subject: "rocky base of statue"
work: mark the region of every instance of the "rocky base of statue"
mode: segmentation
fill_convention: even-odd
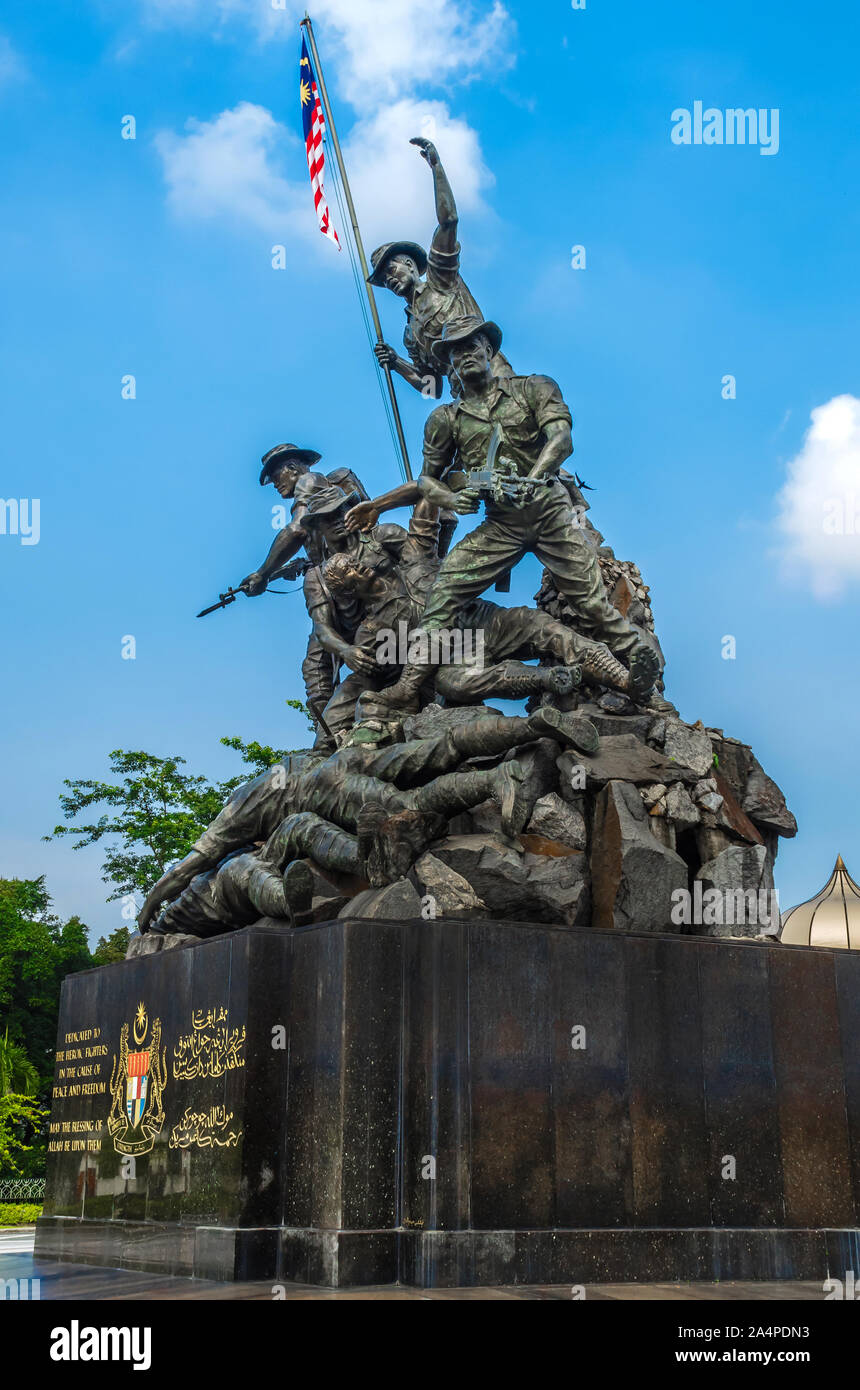
[[[597,931],[485,919],[340,920],[287,931],[278,923],[228,933],[195,946],[71,976],[64,982],[50,1128],[46,1203],[36,1236],[36,1258],[221,1280],[260,1280],[266,1296],[278,1297],[278,1284],[458,1286],[844,1278],[860,1256],[860,957],[858,953],[646,933]]]
[[[311,862],[314,895],[298,918],[299,926],[339,917],[388,919],[503,916],[507,919],[629,931],[774,939],[780,923],[773,878],[779,838],[796,834],[796,824],[777,785],[765,774],[749,747],[717,730],[686,724],[661,700],[659,710],[617,711],[625,698],[606,694],[596,703],[577,695],[568,701],[600,737],[596,751],[587,755],[546,738],[508,754],[524,767],[534,806],[522,835],[505,835],[499,802],[492,798],[448,822],[448,833],[428,846],[405,843],[404,817],[390,821],[381,843],[396,841],[394,880],[378,887]],[[483,706],[445,709],[434,703],[404,722],[406,739],[428,738],[494,713]],[[196,935],[172,931],[132,938],[129,958],[196,943]]]

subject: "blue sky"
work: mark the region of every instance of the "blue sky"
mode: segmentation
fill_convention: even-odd
[[[776,866],[784,907],[824,883],[838,850],[860,875],[857,608],[860,530],[823,525],[834,496],[860,500],[860,374],[858,356],[860,207],[856,112],[857,6],[727,2],[718,7],[588,0],[584,11],[565,3],[322,0],[313,16],[368,243],[432,233],[431,178],[407,137],[432,130],[460,201],[464,272],[486,313],[500,322],[515,369],[555,375],[575,412],[576,467],[594,487],[592,517],[620,556],[636,559],[651,587],[671,695],[683,714],[746,740],[785,791],[802,829]],[[40,499],[40,543],[0,534],[2,685],[0,875],[46,875],[57,909],[106,932],[121,922],[99,879],[100,853],[40,842],[56,821],[62,778],[105,776],[112,747],[185,755],[192,770],[229,776],[238,761],[217,740],[232,733],[288,747],[302,741],[303,721],[282,703],[300,695],[306,624],[300,597],[263,597],[197,623],[195,613],[261,561],[272,538],[271,496],[256,485],[260,454],[286,438],[318,447],[330,467],[351,463],[375,491],[398,478],[347,263],[316,231],[297,104],[298,6],[259,0],[135,0],[122,7],[82,0],[45,7],[10,0],[0,21],[0,155],[6,210],[0,229],[2,497]],[[672,111],[705,107],[779,109],[779,149],[672,143]],[[413,455],[418,455],[426,402],[400,391]],[[388,294],[379,301],[390,342],[400,342],[402,306]],[[539,567],[528,561],[516,574],[511,604],[535,593]],[[586,246],[586,270],[571,269],[572,246]],[[121,660],[122,638],[136,638],[137,660]],[[136,376],[137,399],[121,399],[124,375]],[[272,269],[272,246],[286,247],[286,270]],[[136,140],[120,138],[125,115],[136,117]],[[736,400],[722,399],[723,376],[736,377]],[[737,659],[722,660],[724,636],[736,637]]]

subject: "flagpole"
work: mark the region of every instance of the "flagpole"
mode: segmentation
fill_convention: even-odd
[[[299,26],[306,30],[326,119],[332,142],[344,192],[374,327],[379,345],[385,342],[373,288],[369,280],[370,271],[364,248],[352,195],[317,47],[311,18],[307,14]],[[386,364],[383,369],[390,398],[397,437],[407,480],[413,481],[407,445],[390,367]]]

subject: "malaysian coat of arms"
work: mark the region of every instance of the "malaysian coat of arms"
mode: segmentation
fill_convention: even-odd
[[[112,1105],[108,1118],[108,1129],[117,1152],[128,1155],[141,1155],[151,1151],[164,1123],[163,1095],[167,1077],[166,1051],[161,1045],[161,1019],[154,1019],[151,1029],[145,1004],[141,1003],[136,1011],[132,1026],[135,1051],[129,1049],[129,1023],[124,1024],[121,1031],[119,1056],[114,1055],[111,1082]]]

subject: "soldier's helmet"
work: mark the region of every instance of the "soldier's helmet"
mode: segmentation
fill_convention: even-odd
[[[303,520],[303,526],[313,525],[321,521],[325,521],[337,514],[345,511],[358,504],[361,498],[357,491],[347,491],[337,486],[318,489],[311,498]]]
[[[385,287],[385,279],[388,262],[395,256],[401,255],[410,257],[417,265],[419,274],[424,275],[428,265],[428,254],[420,245],[407,241],[396,241],[392,243],[385,244],[374,251],[371,258],[372,272],[368,278],[368,282],[378,287]]]
[[[468,341],[479,334],[484,336],[490,344],[494,356],[500,352],[503,338],[502,331],[494,321],[485,321],[474,315],[468,315],[448,321],[444,324],[440,337],[433,341],[431,348],[434,357],[440,362],[447,363],[450,347],[454,344]]]
[[[264,486],[271,480],[274,473],[284,465],[299,466],[305,471],[321,461],[322,455],[314,450],[305,449],[291,443],[279,445],[267,452],[262,459],[262,470],[260,476],[260,484]]]

